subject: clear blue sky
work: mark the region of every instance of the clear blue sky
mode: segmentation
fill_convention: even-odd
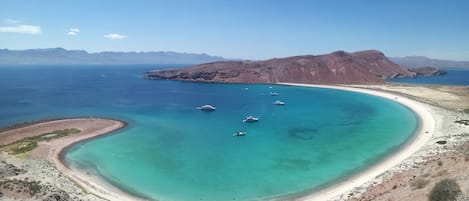
[[[0,48],[19,49],[62,47],[69,49],[83,49],[90,52],[107,51],[169,51],[203,53],[231,58],[260,59],[306,54],[321,54],[339,50],[352,51],[370,49],[377,49],[389,56],[419,55],[442,59],[469,60],[469,0],[390,0],[386,1],[372,0],[307,0],[303,1],[247,0],[191,0],[184,1],[130,0],[126,1],[110,0],[77,0],[73,1],[45,0],[2,0],[0,4]]]

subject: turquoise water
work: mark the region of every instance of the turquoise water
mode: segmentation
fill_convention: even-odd
[[[0,125],[41,118],[71,116],[97,116],[121,119],[129,123],[128,128],[108,136],[81,143],[71,148],[64,159],[73,167],[94,174],[98,174],[113,184],[127,191],[144,197],[163,200],[250,200],[275,196],[292,196],[329,183],[369,166],[402,144],[411,136],[417,125],[417,120],[413,113],[403,106],[389,100],[373,96],[336,90],[269,85],[212,84],[166,81],[153,81],[140,79],[143,72],[155,66],[108,66],[26,67],[0,67],[0,93],[6,95],[0,99]],[[215,105],[218,109],[213,112],[202,112],[194,108],[207,103]],[[241,123],[246,115],[253,115],[261,119],[256,123]],[[232,133],[241,129],[249,133],[244,137],[232,137]],[[272,104],[276,99],[286,102],[286,106],[277,106]],[[279,96],[269,96],[270,91],[279,92]]]

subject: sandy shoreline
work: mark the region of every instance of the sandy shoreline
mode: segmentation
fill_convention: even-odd
[[[52,141],[48,143],[48,147],[50,147],[50,151],[46,158],[49,161],[53,162],[58,170],[60,171],[68,177],[72,179],[88,191],[102,198],[110,200],[141,200],[141,199],[125,192],[109,184],[102,179],[92,175],[87,174],[78,170],[71,169],[64,160],[64,155],[69,148],[74,145],[81,142],[92,139],[111,133],[124,127],[127,125],[125,122],[107,119],[99,119],[101,126],[97,129],[86,132],[68,139],[63,138]],[[96,124],[96,120],[94,118],[91,123],[89,124]],[[83,119],[86,121],[91,121],[88,119]],[[101,121],[106,121],[105,123]]]
[[[76,128],[82,131],[80,133],[67,136],[49,141],[43,141],[39,142],[39,146],[31,152],[31,159],[41,159],[46,160],[54,164],[57,169],[66,176],[74,181],[87,191],[92,193],[102,198],[110,200],[142,200],[139,198],[131,195],[109,184],[101,179],[91,175],[69,168],[63,158],[68,148],[77,143],[103,136],[118,130],[126,126],[125,122],[116,120],[96,118],[77,118],[75,119],[63,119],[47,121],[23,127],[8,130],[1,133],[0,138],[0,144],[7,144],[28,137],[36,136],[48,132],[70,128]]]
[[[469,173],[466,168],[469,167],[469,126],[458,122],[462,120],[469,120],[469,113],[463,111],[469,107],[469,87],[459,86],[428,85],[388,84],[386,85],[376,85],[354,86],[355,87],[370,89],[404,96],[422,103],[433,116],[435,120],[435,130],[430,140],[410,156],[387,171],[348,192],[348,195],[342,195],[333,200],[349,201],[368,200],[397,200],[404,201],[427,200],[430,193],[435,184],[444,179],[454,180],[461,188],[463,195],[469,200]]]
[[[278,83],[284,85],[336,89],[368,94],[385,98],[395,101],[407,107],[411,110],[418,116],[420,125],[413,137],[398,150],[391,154],[380,162],[350,177],[315,191],[303,197],[298,198],[295,200],[344,200],[354,198],[367,191],[370,186],[380,182],[381,177],[389,172],[397,166],[403,166],[405,160],[412,166],[416,160],[408,162],[409,159],[425,146],[430,146],[428,142],[435,137],[435,132],[439,135],[443,132],[442,119],[449,114],[442,114],[432,106],[394,92],[382,91],[376,86],[368,86],[369,89],[361,88],[364,86],[335,86],[280,83]],[[41,142],[39,147],[34,150],[31,154],[31,158],[44,159],[54,164],[56,168],[66,176],[76,182],[88,192],[90,192],[102,198],[110,200],[143,200],[142,198],[136,197],[113,186],[103,179],[77,170],[73,170],[69,168],[63,159],[63,155],[70,146],[84,140],[89,140],[107,134],[125,127],[125,122],[115,120],[103,119],[60,119],[31,125],[2,132],[0,136],[0,142],[11,142],[29,136],[36,135],[58,129],[72,128],[77,128],[83,131],[79,134],[65,137],[53,140],[49,142]]]
[[[373,90],[343,86],[318,85],[286,83],[279,83],[284,85],[323,88],[342,90],[367,94],[381,97],[395,101],[407,107],[411,110],[418,116],[420,125],[410,142],[407,143],[394,153],[393,153],[382,161],[370,167],[359,173],[339,182],[318,190],[310,194],[296,200],[330,200],[336,197],[343,195],[357,187],[369,181],[390,169],[411,155],[424,145],[425,145],[435,131],[435,120],[432,115],[423,104],[414,100],[394,94]]]

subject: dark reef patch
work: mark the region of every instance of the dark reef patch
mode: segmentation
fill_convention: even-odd
[[[294,128],[289,130],[289,137],[298,139],[303,140],[311,140],[317,135],[318,131],[317,129],[305,128],[297,127],[299,128]]]

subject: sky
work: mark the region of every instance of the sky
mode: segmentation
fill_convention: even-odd
[[[207,54],[239,59],[263,59],[310,54],[314,55],[330,53],[337,50],[356,51],[374,49],[384,52],[388,56],[426,56],[432,58],[456,60],[469,60],[469,1],[465,0],[320,0],[211,0],[169,0],[165,1],[153,0],[62,0],[2,0],[0,4],[0,49],[28,49],[62,47],[68,49],[78,49],[90,52],[113,51],[170,51]]]

